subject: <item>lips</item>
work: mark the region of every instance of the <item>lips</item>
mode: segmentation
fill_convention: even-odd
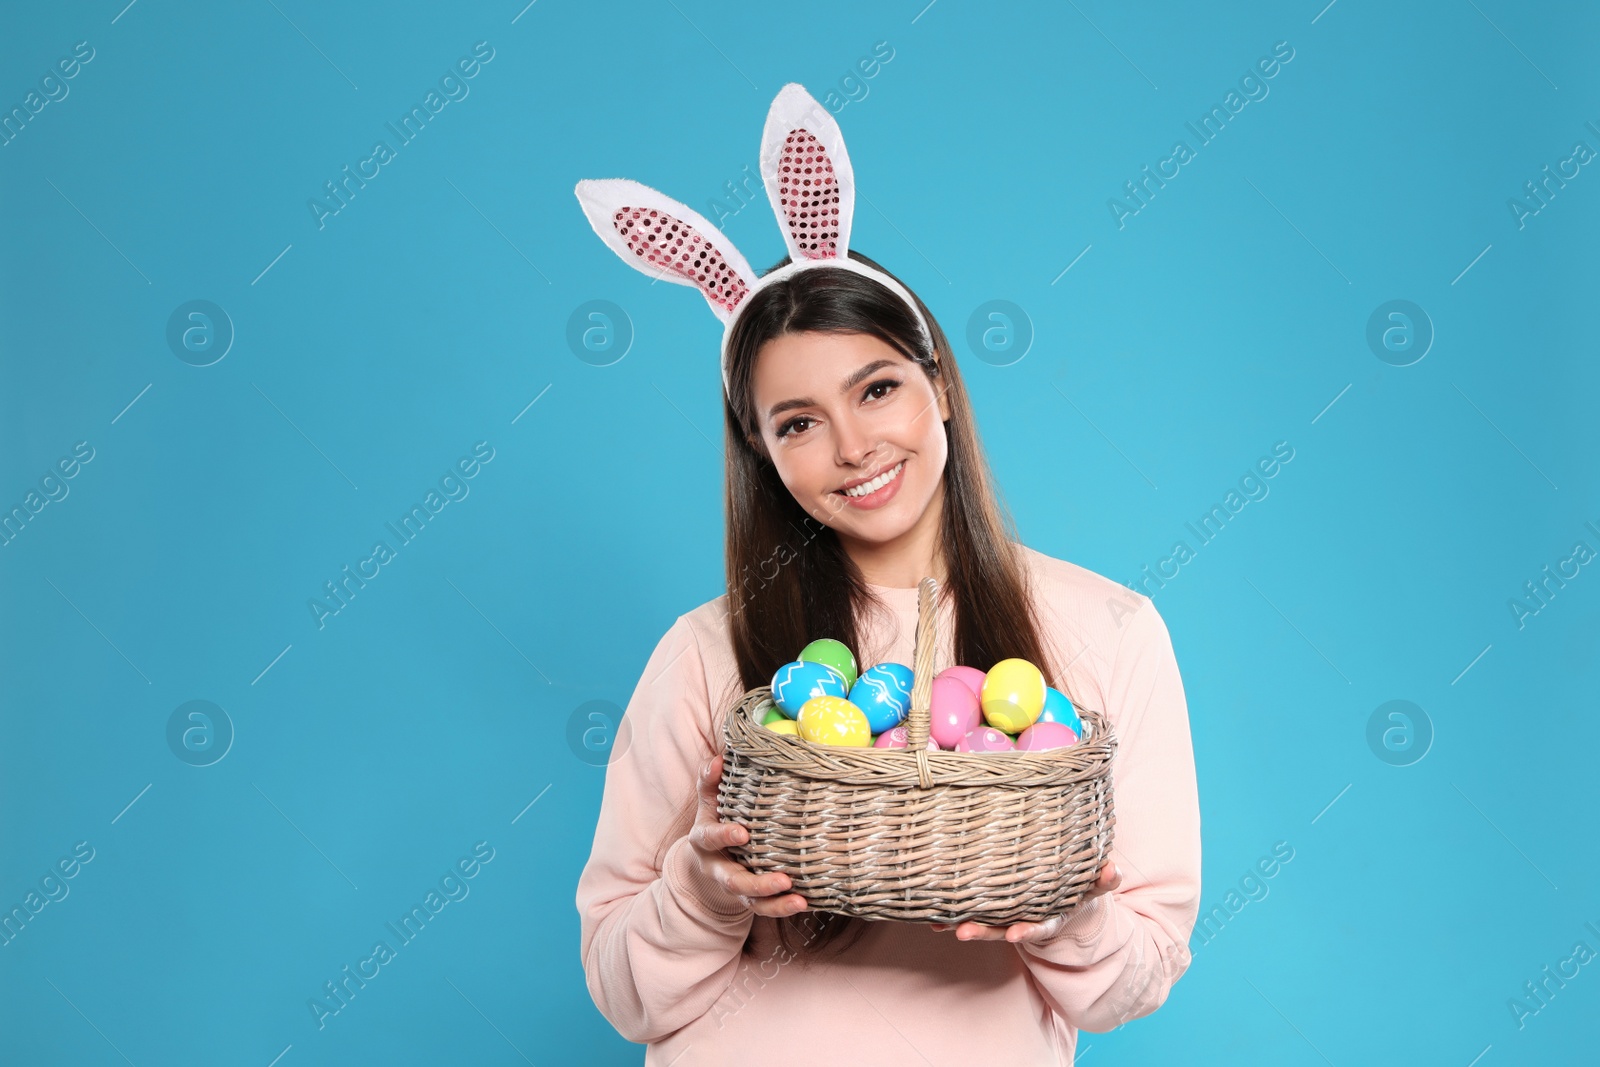
[[[873,491],[878,491],[895,481],[901,473],[906,460],[902,460],[889,467],[881,470],[874,475],[853,480],[848,483],[836,492],[850,499],[859,499],[870,494],[866,493],[852,494],[849,490],[876,482],[880,483]]]

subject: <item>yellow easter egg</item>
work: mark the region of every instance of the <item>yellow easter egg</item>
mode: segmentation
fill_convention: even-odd
[[[866,747],[872,745],[872,735],[868,719],[861,708],[847,699],[834,696],[817,696],[807,700],[801,705],[796,722],[799,736],[810,742],[837,746]]]
[[[1019,658],[1008,658],[995,664],[985,675],[980,698],[983,717],[988,724],[1009,734],[1015,734],[1032,725],[1043,711],[1046,692],[1045,680],[1040,669],[1030,662]]]
[[[799,731],[797,721],[781,717],[765,725],[771,731],[792,736],[798,736]]]

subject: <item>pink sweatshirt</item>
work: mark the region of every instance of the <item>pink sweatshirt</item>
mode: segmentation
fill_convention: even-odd
[[[1190,963],[1188,940],[1198,913],[1201,869],[1198,798],[1185,696],[1166,626],[1149,599],[1082,567],[1022,547],[1047,642],[1065,667],[1072,696],[1105,710],[1119,742],[1113,770],[1115,825],[1112,859],[1124,875],[1119,889],[1085,903],[1049,942],[962,941],[919,924],[877,921],[845,952],[809,963],[790,959],[777,942],[774,919],[755,915],[713,880],[697,877],[688,836],[674,839],[656,866],[657,849],[680,808],[696,793],[698,769],[721,749],[712,722],[741,695],[726,621],[727,597],[718,597],[678,618],[657,645],[627,706],[628,749],[609,766],[592,852],[578,883],[582,959],[589,991],[602,1014],[630,1041],[648,1043],[645,1064],[682,1067],[854,1063],[883,1067],[999,1063],[1014,1067],[1072,1064],[1080,1028],[1102,1033],[1159,1008]],[[912,662],[917,590],[874,587],[889,609],[864,619],[860,663]],[[936,666],[952,666],[953,618],[946,602],[939,615]],[[753,954],[740,955],[751,929],[756,935]]]

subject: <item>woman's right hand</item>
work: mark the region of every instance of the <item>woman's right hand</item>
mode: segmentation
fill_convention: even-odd
[[[724,851],[728,846],[746,844],[749,839],[748,831],[736,823],[720,820],[717,809],[718,792],[723,768],[723,757],[719,754],[702,767],[699,778],[699,804],[695,823],[689,835],[695,861],[705,875],[758,914],[775,918],[794,914],[806,909],[806,901],[800,894],[786,892],[793,885],[788,875],[780,872],[755,873],[728,857]]]

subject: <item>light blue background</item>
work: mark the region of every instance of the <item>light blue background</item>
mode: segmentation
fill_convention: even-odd
[[[626,270],[593,235],[571,191],[583,177],[633,177],[701,210],[755,159],[767,104],[788,80],[824,98],[880,40],[895,53],[838,113],[862,193],[852,242],[916,288],[956,342],[994,467],[1027,544],[1131,583],[1280,440],[1296,451],[1269,487],[1154,596],[1172,634],[1189,700],[1203,814],[1207,912],[1280,840],[1295,856],[1207,945],[1155,1015],[1079,1042],[1100,1063],[1573,1063],[1600,1039],[1600,964],[1586,966],[1520,1029],[1506,1003],[1583,941],[1600,951],[1594,699],[1600,567],[1588,565],[1520,629],[1506,602],[1600,527],[1593,419],[1600,168],[1590,163],[1520,229],[1506,203],[1581,140],[1600,150],[1596,10],[1577,3],[1114,5],[822,4],[780,9],[700,3],[314,5],[295,0],[219,5],[101,2],[13,10],[0,43],[0,106],[10,109],[81,39],[96,55],[0,154],[1,506],[10,510],[80,440],[95,456],[0,554],[4,742],[0,778],[0,904],[9,911],[78,840],[96,855],[0,954],[0,1061],[21,1064],[639,1063],[585,991],[572,894],[590,845],[603,776],[567,739],[585,701],[625,704],[652,647],[677,615],[721,592],[720,329],[697,295]],[[418,939],[319,1031],[307,1004],[480,840],[495,854]],[[481,440],[496,458],[320,630],[306,605]],[[1106,205],[1281,40],[1295,58],[1121,230]],[[306,206],[480,40],[495,58],[322,229]],[[173,709],[198,698],[222,706],[237,733],[225,758],[206,768],[181,763],[165,740]],[[1393,298],[1420,304],[1437,334],[1420,363],[1392,367],[1366,345],[1367,318]],[[195,368],[167,347],[168,317],[197,298],[223,307],[237,334],[225,359]],[[620,305],[637,335],[621,361],[596,367],[567,346],[568,317],[590,299]],[[1022,361],[995,367],[965,345],[968,318],[991,299],[1022,307],[1035,336]],[[1435,735],[1420,763],[1391,767],[1367,745],[1368,718],[1396,698],[1422,707]],[[783,254],[770,208],[758,201],[725,228],[758,269]]]

